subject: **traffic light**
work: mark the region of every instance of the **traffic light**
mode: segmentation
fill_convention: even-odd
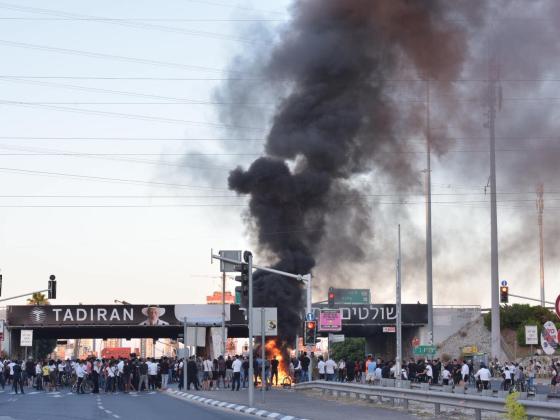
[[[508,303],[508,294],[509,290],[508,286],[501,286],[500,289],[500,302],[503,303]]]
[[[304,340],[304,345],[307,346],[312,346],[316,344],[316,321],[312,320],[314,321],[305,321],[304,326],[304,332],[303,336]]]
[[[48,299],[56,299],[56,279],[55,275],[51,275],[49,278],[48,285]]]
[[[329,308],[333,308],[335,304],[334,299],[335,299],[335,295],[334,288],[330,287],[328,293],[328,306]]]
[[[241,283],[240,287],[236,287],[236,291],[240,291],[241,300],[240,307],[248,307],[249,278],[249,268],[247,263],[242,263],[240,269],[241,267],[241,275],[235,277],[235,281],[237,281]]]

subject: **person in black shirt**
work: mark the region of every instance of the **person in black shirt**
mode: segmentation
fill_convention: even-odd
[[[22,394],[24,394],[23,388],[22,369],[20,362],[16,361],[14,366],[13,367],[13,388],[16,394],[18,394],[18,384]]]
[[[191,356],[188,362],[187,363],[187,390],[190,390],[190,388],[191,382],[197,391],[199,390],[198,377],[198,369],[194,356]]]
[[[278,386],[278,373],[279,361],[275,358],[277,357],[273,357],[270,363],[271,367],[271,384],[274,380],[275,381],[275,385]]]

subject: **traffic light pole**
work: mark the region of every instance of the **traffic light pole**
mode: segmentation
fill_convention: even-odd
[[[36,293],[42,293],[47,292],[50,290],[48,289],[44,289],[42,290],[30,292],[23,294],[7,298],[1,299],[0,298],[0,302],[2,302],[15,299],[32,295]]]
[[[249,357],[249,382],[248,397],[249,407],[253,407],[254,397],[254,386],[253,345],[253,272],[252,274],[253,268],[252,254],[248,252],[247,256],[248,274],[248,285],[249,289],[248,294],[248,323]]]
[[[525,296],[518,295],[510,293],[509,292],[509,296],[518,298],[532,301],[541,302],[541,299],[530,298]],[[544,301],[545,304],[548,304],[555,305],[555,302]]]

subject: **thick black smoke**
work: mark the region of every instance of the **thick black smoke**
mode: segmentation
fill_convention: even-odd
[[[406,77],[454,78],[460,74],[468,48],[466,27],[477,22],[478,9],[469,2],[386,0],[300,0],[293,4],[291,21],[270,53],[257,60],[253,70],[270,81],[287,81],[289,87],[276,109],[266,141],[265,156],[255,160],[247,170],[239,167],[229,175],[229,187],[238,193],[249,196],[249,224],[256,234],[260,254],[269,258],[277,269],[303,274],[312,272],[319,254],[326,256],[335,273],[337,264],[362,261],[365,255],[364,245],[372,236],[372,203],[359,177],[376,171],[395,180],[397,190],[405,192],[420,185],[416,170],[402,151],[407,149],[406,138],[424,132],[423,109],[400,111],[390,94],[390,79]],[[258,272],[255,276],[255,305],[278,306],[280,335],[291,343],[300,325],[303,306],[303,289],[295,280]],[[442,92],[452,87],[443,85]]]

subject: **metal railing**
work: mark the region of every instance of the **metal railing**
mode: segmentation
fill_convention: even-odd
[[[381,386],[321,381],[305,382],[294,385],[296,390],[317,389],[325,393],[330,393],[334,396],[346,397],[381,402],[386,398],[395,405],[401,405],[407,410],[409,401],[434,405],[435,416],[441,414],[441,406],[451,406],[474,410],[476,420],[481,420],[483,411],[506,413],[504,394],[494,398],[490,392],[479,394],[455,392],[449,387],[446,392],[431,390],[427,387],[420,389],[411,389],[409,381],[383,380]],[[524,406],[529,418],[560,419],[560,403],[519,399],[518,402]],[[464,391],[460,389],[455,391]]]

